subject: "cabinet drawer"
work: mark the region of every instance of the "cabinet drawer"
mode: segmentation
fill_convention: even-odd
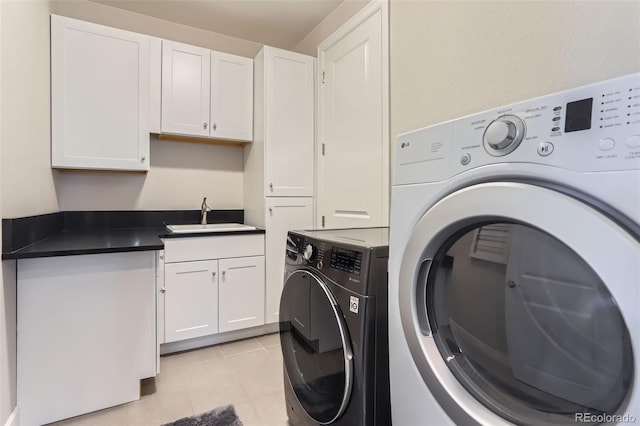
[[[164,240],[165,250],[165,263],[237,257],[258,256],[264,255],[264,234],[250,234],[246,235],[230,235],[206,237],[183,238],[167,239]]]

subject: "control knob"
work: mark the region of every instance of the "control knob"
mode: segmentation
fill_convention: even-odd
[[[489,123],[484,133],[483,140],[486,149],[491,155],[498,156],[503,156],[513,151],[519,145],[523,138],[525,133],[525,124],[518,116],[512,115],[504,115]]]
[[[304,259],[308,261],[309,261],[313,260],[316,256],[316,248],[311,244],[307,244],[304,248],[303,255]]]

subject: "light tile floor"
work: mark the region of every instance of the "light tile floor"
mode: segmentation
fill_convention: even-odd
[[[245,426],[283,426],[287,424],[284,396],[282,357],[280,349],[279,337],[277,333],[161,357],[161,372],[156,378],[144,380],[142,384],[142,396],[140,400],[55,423],[56,426],[156,426],[185,417],[211,410],[222,405],[233,404],[240,419]]]

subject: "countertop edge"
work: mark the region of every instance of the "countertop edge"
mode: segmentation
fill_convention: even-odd
[[[164,250],[164,244],[157,244],[155,245],[151,245],[131,247],[117,247],[99,248],[83,249],[61,250],[57,250],[38,252],[32,252],[20,253],[19,251],[7,253],[2,253],[2,260],[13,260],[28,259],[50,257],[55,257],[79,255],[102,254],[128,252],[149,251]]]

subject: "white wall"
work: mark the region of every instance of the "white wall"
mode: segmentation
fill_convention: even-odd
[[[67,171],[59,173],[56,180],[56,187],[60,210],[148,210],[181,209],[192,210],[199,209],[203,197],[207,197],[208,204],[214,209],[243,209],[243,152],[240,146],[219,146],[206,143],[193,143],[168,141],[152,136],[150,151],[150,170],[146,173],[115,173],[73,172]]]
[[[421,127],[506,104],[593,82],[640,71],[640,2],[531,1],[420,1],[390,0],[390,41],[391,137],[393,148],[398,134]]]
[[[16,388],[17,354],[16,350],[17,346],[16,308],[17,300],[16,273],[16,261],[3,261],[0,273],[0,424],[5,424],[16,406],[17,402]],[[0,103],[0,145],[4,142],[2,130],[4,128],[7,105]],[[4,26],[3,15],[3,8],[0,6],[0,57],[5,54],[2,42],[2,30]],[[1,84],[0,86],[0,100],[5,93]],[[0,174],[0,194],[2,194],[1,173]],[[0,66],[0,81],[4,70]],[[2,230],[0,226],[0,242],[2,239]],[[0,195],[0,206],[3,199]],[[0,161],[0,170],[2,165]]]
[[[2,144],[0,151],[2,180],[2,217],[13,217],[57,211],[58,207],[54,186],[53,173],[50,167],[50,135],[49,18],[49,4],[44,1],[0,1],[2,12],[0,28],[1,71],[0,88],[2,95],[0,102],[3,123],[0,133]]]

